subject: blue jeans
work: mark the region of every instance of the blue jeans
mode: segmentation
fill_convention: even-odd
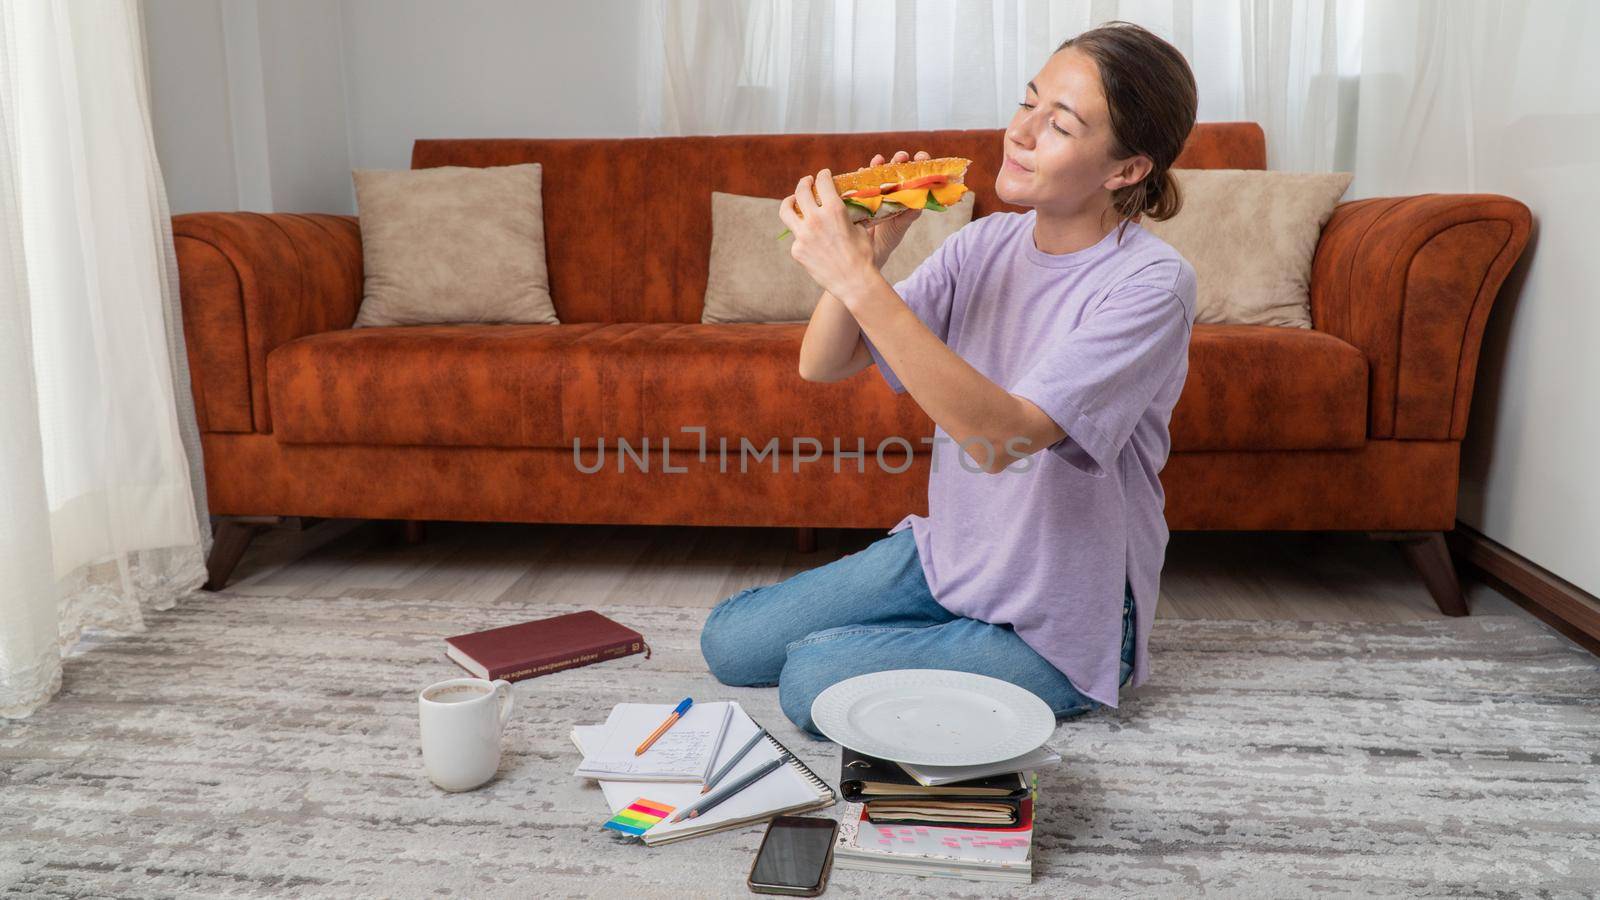
[[[812,736],[823,737],[811,719],[812,700],[827,687],[860,674],[904,668],[933,668],[970,672],[998,678],[1025,688],[1042,698],[1059,718],[1076,716],[1104,705],[1082,695],[1068,678],[1022,641],[1010,626],[996,625],[950,613],[933,598],[924,577],[912,531],[907,529],[879,540],[860,551],[777,584],[747,589],[722,601],[711,612],[701,632],[701,650],[713,675],[725,685],[779,688],[780,705],[789,719]],[[1126,684],[1132,671],[1134,603],[1130,584],[1125,593],[1121,683]]]

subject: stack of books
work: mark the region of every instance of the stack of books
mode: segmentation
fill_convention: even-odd
[[[881,760],[843,747],[841,755],[840,791],[846,801],[834,853],[836,868],[993,881],[1031,883],[1033,818],[1037,794],[1037,770],[1060,763],[1060,756],[1046,746],[1023,756],[986,766],[948,767],[917,766]]]

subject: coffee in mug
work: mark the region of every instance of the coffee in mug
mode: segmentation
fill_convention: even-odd
[[[419,715],[423,761],[428,776],[435,785],[447,791],[463,791],[478,787],[494,777],[500,765],[502,734],[514,703],[510,683],[503,680],[491,681],[475,678],[457,678],[435,683],[419,693]]]

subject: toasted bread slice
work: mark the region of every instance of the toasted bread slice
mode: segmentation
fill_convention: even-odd
[[[899,184],[912,179],[928,175],[946,175],[950,183],[963,183],[965,172],[972,160],[961,158],[940,158],[926,160],[889,163],[861,169],[833,177],[835,188],[839,193],[871,187],[876,188],[887,183]]]

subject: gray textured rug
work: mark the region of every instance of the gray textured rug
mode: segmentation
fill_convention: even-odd
[[[567,736],[571,724],[600,721],[615,702],[735,698],[825,777],[837,778],[837,747],[803,737],[778,712],[775,691],[717,686],[697,653],[703,609],[615,608],[606,612],[646,633],[656,652],[521,682],[500,778],[473,794],[445,795],[424,779],[417,747],[416,689],[458,672],[441,654],[441,635],[571,610],[550,604],[480,609],[444,601],[286,598],[200,596],[152,617],[148,634],[93,642],[68,663],[62,695],[30,720],[0,724],[0,888],[30,896],[294,895],[299,896],[742,896],[760,827],[655,848],[621,845],[597,826],[609,813],[598,789],[570,777],[578,757]],[[828,896],[1221,896],[1589,894],[1600,887],[1600,664],[1533,620],[1488,616],[1399,625],[1159,620],[1153,639],[1154,679],[1121,707],[1062,723],[1054,739],[1066,763],[1042,776],[1034,885],[1020,887],[836,871]]]

